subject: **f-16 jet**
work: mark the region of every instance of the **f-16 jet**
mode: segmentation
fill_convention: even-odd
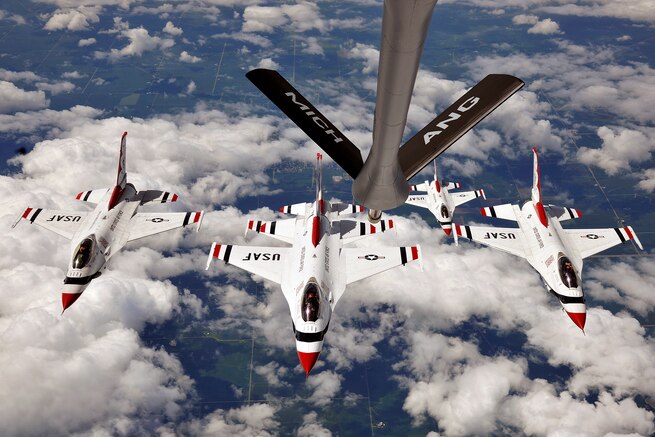
[[[558,298],[564,310],[576,325],[584,332],[586,317],[586,305],[580,277],[583,265],[583,259],[629,240],[633,240],[639,248],[643,250],[642,245],[632,227],[597,229],[563,229],[560,222],[581,217],[581,213],[575,209],[543,204],[542,199],[537,149],[533,149],[534,159],[533,184],[530,201],[526,202],[521,209],[518,205],[506,204],[482,208],[481,213],[485,216],[514,221],[518,222],[519,228],[510,228],[455,225],[457,235],[526,259],[541,276],[548,290]]]
[[[111,188],[96,189],[77,194],[76,199],[96,206],[93,211],[55,210],[28,207],[18,221],[23,219],[54,232],[70,240],[72,253],[62,292],[63,311],[70,307],[81,295],[93,279],[99,276],[109,260],[128,242],[196,223],[199,230],[204,212],[178,212],[174,213],[138,212],[139,207],[147,203],[157,203],[176,202],[178,198],[177,194],[155,190],[137,191],[133,185],[127,182],[126,161],[126,143],[127,131],[121,137],[119,159],[116,185]]]
[[[213,259],[218,259],[279,284],[290,309],[298,356],[307,377],[317,361],[335,306],[344,293],[347,285],[384,271],[420,259],[419,246],[370,248],[343,246],[359,239],[395,228],[393,220],[383,220],[376,224],[344,218],[349,215],[363,211],[359,206],[325,201],[322,190],[321,163],[322,157],[318,153],[316,167],[316,197],[314,202],[289,205],[281,208],[281,212],[296,215],[295,218],[272,221],[249,220],[246,232],[251,231],[266,235],[292,245],[288,247],[258,247],[213,243],[207,263],[208,270]]]
[[[406,202],[408,204],[428,209],[435,217],[447,235],[451,235],[452,227],[453,214],[456,207],[479,197],[486,199],[483,189],[464,192],[450,192],[450,190],[459,189],[462,185],[457,182],[438,182],[436,159],[434,162],[434,178],[431,182],[426,181],[417,185],[410,185],[410,192],[428,192],[425,194],[410,194]]]

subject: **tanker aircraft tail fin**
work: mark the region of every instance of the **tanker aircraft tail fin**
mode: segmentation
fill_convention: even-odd
[[[400,148],[398,156],[401,167],[407,180],[411,179],[429,163],[494,110],[523,86],[524,82],[514,76],[499,74],[490,74],[472,88],[409,140]]]
[[[434,159],[523,86],[524,82],[510,75],[490,74],[472,88],[402,146],[399,150],[398,157],[400,165],[407,180],[412,178]],[[355,180],[364,165],[360,150],[285,79],[276,71],[262,68],[249,71],[245,76]]]
[[[360,150],[283,77],[276,71],[262,68],[249,71],[245,76],[265,95],[338,164],[355,180],[363,165],[363,161]]]

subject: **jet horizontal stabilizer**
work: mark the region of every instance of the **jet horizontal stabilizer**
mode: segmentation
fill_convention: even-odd
[[[277,71],[266,69],[255,69],[247,72],[246,77],[302,130],[341,167],[355,180],[364,165],[360,150],[324,116],[282,76]]]
[[[398,157],[401,168],[407,180],[409,180],[424,168],[427,164],[438,156],[517,91],[524,85],[523,81],[510,75],[496,74],[490,74],[482,80],[403,145],[399,150]]]

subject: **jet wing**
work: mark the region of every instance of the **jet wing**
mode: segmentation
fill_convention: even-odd
[[[279,211],[283,213],[301,216],[305,216],[307,212],[308,203],[296,203],[298,204],[287,205],[280,207]]]
[[[210,269],[209,268],[213,259],[220,259],[230,264],[274,282],[281,285],[284,263],[289,261],[290,253],[293,248],[287,247],[264,247],[248,246],[226,245],[218,244],[213,242],[208,259],[206,269]]]
[[[99,203],[103,198],[109,190],[109,188],[103,188],[101,189],[91,190],[78,193],[76,199],[90,203],[95,205]]]
[[[262,234],[270,235],[272,237],[287,243],[293,244],[295,234],[296,218],[273,221],[263,221],[249,220],[246,231],[253,231]]]
[[[423,194],[421,195],[409,195],[405,203],[411,205],[424,208],[428,208],[428,205],[426,201],[427,194]]]
[[[145,190],[138,193],[141,197],[141,204],[145,204],[151,202],[155,203],[159,203],[176,202],[178,199],[178,195],[174,193],[157,190]]]
[[[582,217],[582,215],[580,211],[574,208],[562,207],[554,205],[548,205],[547,207],[560,222],[571,219],[576,219]]]
[[[392,219],[382,220],[376,224],[372,224],[364,221],[346,220],[340,220],[339,222],[341,238],[345,244],[350,243],[374,234],[385,232],[391,229],[394,229],[394,223]]]
[[[624,242],[633,239],[639,248],[643,251],[643,246],[631,226],[621,228],[591,229],[563,229],[568,236],[569,241],[575,248],[583,259]]]
[[[128,237],[127,241],[133,241],[145,237],[167,231],[186,226],[193,223],[197,223],[197,229],[199,229],[204,215],[204,211],[198,212],[162,213],[138,213],[133,216],[129,223],[128,233]]]
[[[485,207],[480,210],[480,213],[484,216],[497,218],[514,221],[517,221],[517,219],[514,207],[516,205],[510,204],[503,204],[490,207]]]
[[[335,213],[339,216],[355,214],[364,212],[364,207],[360,205],[343,203],[330,203],[330,212]]]
[[[22,219],[28,220],[31,224],[36,224],[42,227],[58,234],[70,240],[79,229],[89,212],[79,211],[74,211],[54,210],[28,207],[23,213],[19,220]]]
[[[372,248],[343,248],[340,255],[345,263],[346,281],[346,285],[393,268],[420,259],[420,246],[412,246],[410,247],[394,247]],[[339,296],[334,300],[338,300]]]
[[[527,257],[522,240],[522,234],[519,228],[483,227],[463,225],[455,225],[457,237],[464,237],[474,241],[500,250],[523,258]]]
[[[424,182],[416,185],[410,185],[410,191],[422,191],[427,192],[428,190],[429,184],[428,182]]]
[[[470,200],[481,197],[485,198],[484,190],[480,190],[470,191],[466,192],[450,193],[455,207],[470,201]]]

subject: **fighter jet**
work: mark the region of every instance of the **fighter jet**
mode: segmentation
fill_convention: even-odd
[[[534,159],[533,182],[531,200],[525,203],[521,209],[518,205],[506,204],[482,208],[481,212],[484,216],[516,221],[520,228],[509,228],[456,225],[457,235],[526,259],[539,273],[549,292],[557,297],[565,311],[575,324],[584,332],[586,317],[586,305],[580,277],[583,265],[583,259],[629,240],[633,240],[639,248],[643,250],[642,245],[632,227],[597,229],[563,229],[560,222],[581,217],[581,213],[575,209],[543,204],[540,183],[540,175],[537,150],[533,149]]]
[[[81,192],[75,198],[95,206],[93,211],[79,211],[53,210],[28,207],[23,213],[14,226],[23,219],[47,229],[71,240],[71,257],[62,292],[63,312],[77,300],[93,279],[97,278],[105,268],[108,261],[128,242],[159,233],[196,223],[198,231],[203,217],[203,211],[195,212],[163,213],[155,212],[141,213],[137,212],[140,206],[149,203],[175,202],[179,197],[173,193],[156,190],[137,191],[133,185],[127,182],[126,161],[126,131],[121,137],[117,182],[114,187]]]
[[[264,247],[227,245],[216,242],[212,244],[207,264],[208,270],[213,259],[219,259],[281,285],[290,310],[298,357],[307,377],[318,359],[334,308],[344,292],[347,285],[384,271],[420,259],[420,246],[371,248],[347,247],[343,246],[367,236],[395,229],[393,220],[383,220],[376,224],[343,218],[345,216],[363,211],[360,206],[330,202],[323,199],[321,180],[321,155],[318,154],[316,166],[316,197],[314,202],[289,205],[280,208],[282,212],[297,216],[295,218],[273,221],[249,221],[246,232],[251,231],[267,235],[291,245],[290,247]]]
[[[450,191],[461,187],[461,184],[457,182],[438,182],[436,159],[434,162],[434,180],[430,182],[426,181],[420,184],[410,186],[410,192],[421,191],[427,194],[410,194],[406,202],[408,204],[428,209],[434,215],[444,231],[447,235],[451,235],[452,227],[453,214],[456,207],[479,197],[486,199],[483,189],[472,191],[452,193]]]

